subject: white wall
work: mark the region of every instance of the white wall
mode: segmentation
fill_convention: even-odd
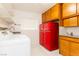
[[[14,15],[13,20],[16,22],[14,23],[21,24],[21,29],[24,30],[34,30],[38,29],[38,27],[41,22],[41,15],[37,13],[29,12],[19,11],[15,11],[15,17]]]
[[[41,22],[41,15],[37,13],[30,12],[26,12],[17,10],[13,11],[15,12],[15,16],[12,18],[15,23],[17,24],[21,24],[21,27],[22,33],[30,37],[32,41],[32,44],[39,44],[39,25]]]
[[[60,27],[59,32],[60,35],[65,35],[66,33],[70,34],[72,31],[74,36],[75,35],[79,36],[79,27]]]
[[[73,34],[79,36],[79,27],[69,27],[71,28],[66,28],[66,31],[69,33],[73,32]]]
[[[59,35],[65,35],[66,31],[67,30],[63,27],[59,27]]]

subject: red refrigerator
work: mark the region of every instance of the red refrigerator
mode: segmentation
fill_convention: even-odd
[[[41,45],[50,51],[58,49],[58,41],[59,31],[59,27],[58,23],[54,22],[50,22],[42,24],[40,26],[40,45]]]

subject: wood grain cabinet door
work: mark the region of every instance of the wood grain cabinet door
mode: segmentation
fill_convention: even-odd
[[[51,20],[55,20],[60,18],[60,4],[56,4],[55,6],[51,8],[51,15],[50,16]]]
[[[63,3],[62,6],[62,18],[68,17],[71,16],[76,15],[76,3]]]
[[[79,16],[77,16],[77,21],[79,27]]]
[[[79,56],[79,43],[71,42],[70,45],[70,55],[73,56]]]
[[[46,16],[45,18],[46,14],[44,12],[42,15],[42,22],[45,22],[46,20]]]
[[[60,54],[61,54],[65,56],[69,56],[69,49],[70,45],[69,47],[69,41],[65,40],[66,39],[61,38],[59,42],[59,48]]]
[[[79,16],[79,3],[77,3],[77,13]]]
[[[78,25],[77,18],[78,17],[71,17],[73,18],[64,19],[63,21],[63,25],[66,26],[77,26]]]
[[[50,21],[50,9],[46,11],[46,21]]]

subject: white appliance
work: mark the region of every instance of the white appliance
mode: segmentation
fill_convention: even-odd
[[[6,35],[3,37],[4,36],[0,37],[0,56],[30,56],[31,54],[31,42],[29,38],[25,35],[21,34],[14,34],[16,35],[12,34],[14,35]]]

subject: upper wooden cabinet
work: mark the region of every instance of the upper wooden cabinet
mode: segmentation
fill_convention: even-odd
[[[42,14],[42,22],[46,22],[59,19],[60,23],[59,21],[60,26],[79,26],[79,15],[78,17],[79,13],[79,3],[63,3],[61,4],[56,4],[52,7]]]
[[[77,17],[71,17],[73,18],[64,19],[63,22],[63,26],[78,26]]]
[[[42,14],[42,23],[45,22],[49,21],[50,19],[50,9],[48,10]]]
[[[79,16],[79,3],[77,3],[77,13]]]
[[[46,13],[43,13],[42,16],[42,23],[45,22],[46,18]]]
[[[62,6],[62,18],[65,18],[71,16],[76,15],[76,3],[63,3]]]
[[[79,16],[77,16],[77,21],[79,27]]]
[[[46,22],[54,20],[60,19],[60,15],[61,17],[60,12],[60,8],[61,10],[60,5],[62,4],[57,4],[55,5],[42,14],[42,22]],[[44,19],[44,15],[45,13],[45,17]]]
[[[51,14],[50,12],[51,15],[50,16],[51,20],[60,19],[61,14],[60,16],[60,8],[61,10],[60,6],[61,8],[60,4],[56,4],[55,6],[51,8]]]
[[[46,21],[49,21],[50,19],[50,12],[51,12],[49,8],[46,12]]]

